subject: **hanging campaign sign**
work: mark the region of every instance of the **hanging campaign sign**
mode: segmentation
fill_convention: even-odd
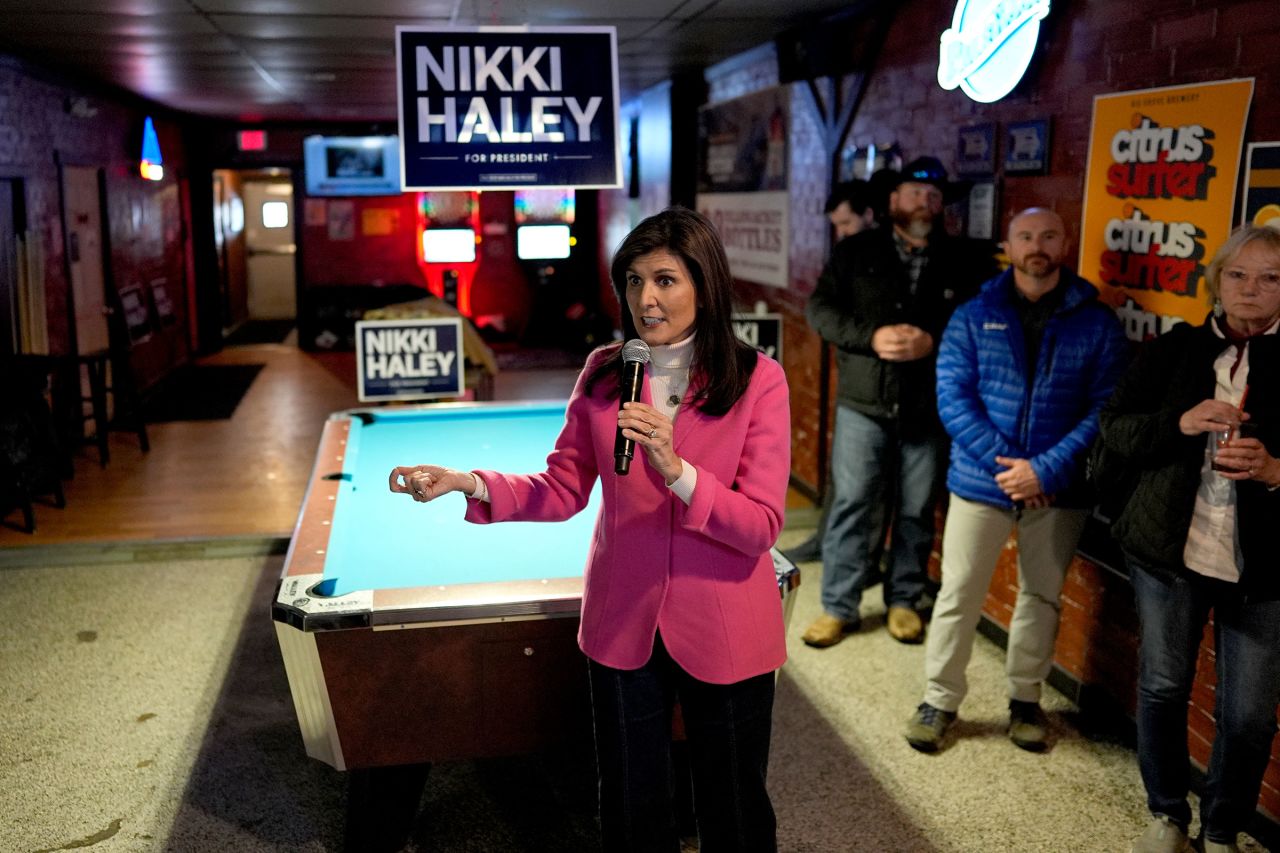
[[[366,401],[427,399],[462,396],[464,377],[461,318],[433,318],[424,319],[360,321],[356,323],[356,346],[359,400]]]
[[[536,28],[532,27],[428,28],[396,27],[402,189],[407,190],[462,189],[511,189],[534,186],[616,188],[622,184],[619,146],[616,31],[614,27]]]
[[[1114,304],[1131,340],[1156,336],[1178,322],[1202,323],[1211,305],[1204,279],[1207,262],[1231,232],[1245,125],[1253,90],[1252,78],[1204,84],[1169,87],[1095,97],[1085,188],[1078,273],[1100,285],[1104,297]]]

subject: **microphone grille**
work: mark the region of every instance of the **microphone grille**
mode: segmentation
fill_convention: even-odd
[[[638,362],[643,364],[649,362],[651,357],[650,347],[642,340],[638,339],[631,339],[625,343],[622,349],[622,358],[624,362]]]

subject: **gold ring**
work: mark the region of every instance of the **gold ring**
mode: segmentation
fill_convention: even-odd
[[[656,428],[651,427],[648,433],[648,438],[652,439],[656,436]]]

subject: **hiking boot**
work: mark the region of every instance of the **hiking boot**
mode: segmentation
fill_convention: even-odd
[[[1038,703],[1011,700],[1009,704],[1010,710],[1010,720],[1008,735],[1015,745],[1023,749],[1035,752],[1042,751],[1047,747],[1048,721]]]
[[[1217,842],[1207,838],[1202,839],[1204,853],[1240,853],[1240,848],[1234,841],[1230,842]]]
[[[857,620],[849,621],[824,613],[809,626],[800,638],[808,645],[819,648],[824,648],[832,646],[840,642],[846,634],[856,630],[859,624]]]
[[[888,631],[892,637],[902,643],[915,644],[922,642],[924,633],[924,627],[923,622],[917,612],[912,608],[900,606],[889,606],[886,620]]]
[[[1168,817],[1164,815],[1156,815],[1141,836],[1134,841],[1131,847],[1131,853],[1192,853],[1193,849],[1186,833]]]
[[[926,703],[921,703],[907,724],[905,736],[910,746],[919,751],[930,753],[937,751],[947,729],[956,718],[956,713],[944,711]]]

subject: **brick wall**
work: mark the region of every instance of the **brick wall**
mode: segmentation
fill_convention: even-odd
[[[354,224],[350,239],[331,240],[328,223],[304,224],[300,234],[303,245],[303,275],[307,288],[342,284],[363,285],[408,284],[425,287],[427,283],[416,256],[417,192],[393,196],[328,198],[301,200],[300,209],[309,202],[326,207],[335,201],[353,206]],[[399,227],[391,234],[365,234],[362,226],[366,211],[392,211],[398,217]],[[436,280],[436,291],[443,286]]]
[[[897,142],[906,158],[932,153],[951,166],[959,128],[978,121],[1006,122],[1052,117],[1051,172],[1039,177],[997,177],[1000,227],[1012,212],[1034,204],[1056,208],[1075,232],[1081,219],[1085,164],[1093,96],[1112,92],[1250,76],[1256,81],[1246,142],[1280,139],[1280,19],[1273,0],[1080,0],[1055,4],[1043,27],[1040,47],[1026,78],[1010,96],[993,105],[977,104],[958,91],[943,91],[936,83],[936,35],[949,26],[953,4],[922,0],[905,0],[889,33],[846,144],[861,146]],[[794,470],[803,479],[814,477],[819,344],[803,320],[803,305],[822,261],[826,232],[820,214],[828,171],[806,95],[793,85],[791,177],[793,232],[790,288],[784,292],[743,284],[743,300],[763,299],[786,317],[786,368],[792,385]],[[1104,690],[1127,709],[1134,709],[1137,629],[1129,583],[1083,559],[1075,560],[1063,591],[1063,621],[1056,649],[1056,664],[1077,682]],[[1206,764],[1212,735],[1213,684],[1212,639],[1206,632],[1188,734],[1194,760]],[[1012,541],[1002,556],[986,604],[986,616],[1007,629],[1016,591],[1016,546]],[[717,100],[775,84],[766,67],[772,59],[763,56],[754,72],[739,68],[710,87]],[[1280,816],[1280,763],[1273,756],[1260,801],[1265,812]]]
[[[110,243],[109,274],[119,288],[138,283],[146,288],[162,278],[175,313],[175,324],[158,325],[150,338],[135,345],[132,358],[141,385],[151,384],[189,357],[187,294],[180,181],[186,168],[179,126],[158,112],[152,112],[165,161],[166,177],[160,182],[144,181],[137,172],[146,105],[79,88],[11,57],[0,55],[0,176],[22,178],[28,225],[43,257],[45,299],[50,351],[70,351],[70,289],[66,274],[57,163],[101,168],[105,176]],[[85,109],[69,109],[80,98]]]

